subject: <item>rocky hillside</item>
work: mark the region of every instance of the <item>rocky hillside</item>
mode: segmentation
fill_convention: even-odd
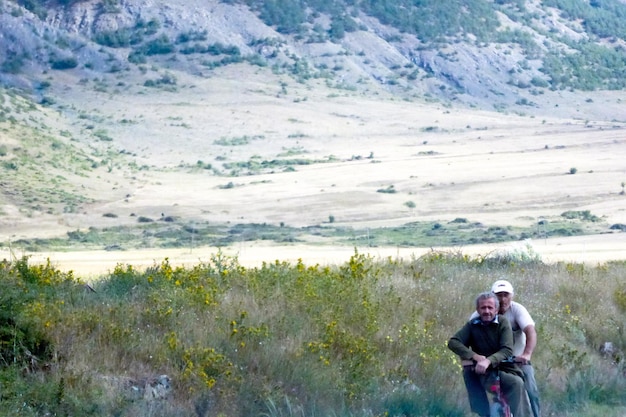
[[[68,72],[78,79],[115,74],[150,67],[181,70],[193,75],[209,76],[214,68],[243,62],[286,73],[303,82],[315,78],[324,78],[327,82],[347,89],[384,90],[409,97],[424,96],[495,109],[518,105],[530,107],[541,105],[541,95],[547,90],[573,89],[587,91],[599,89],[622,89],[625,82],[626,5],[617,0],[487,1],[447,2],[445,7],[438,6],[439,2],[426,1],[419,9],[400,0],[382,6],[375,2],[329,2],[293,2],[170,0],[4,1],[0,4],[0,55],[2,84],[38,92],[41,100],[46,76],[51,70]]]

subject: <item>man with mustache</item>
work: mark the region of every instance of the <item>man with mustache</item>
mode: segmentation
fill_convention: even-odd
[[[500,374],[502,390],[510,405],[514,417],[531,417],[530,405],[524,384],[523,373],[515,363],[502,362],[513,355],[513,333],[510,323],[505,317],[498,314],[500,305],[497,296],[492,292],[486,292],[478,295],[476,299],[476,309],[477,317],[469,321],[448,340],[448,347],[461,358],[464,365],[464,379],[467,390],[472,411],[481,416],[489,416],[489,405],[484,400],[484,393],[490,383],[490,376],[491,370],[497,367]]]

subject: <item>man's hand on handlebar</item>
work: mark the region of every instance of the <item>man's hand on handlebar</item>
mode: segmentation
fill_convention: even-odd
[[[461,360],[461,365],[464,367],[469,367],[475,372],[479,374],[486,374],[488,370],[491,366],[491,362],[485,357],[479,354],[475,354],[472,359],[466,360]],[[523,356],[514,356],[508,357],[500,363],[517,364],[530,364],[530,361],[522,355]]]
[[[486,357],[481,355],[476,354],[472,357],[475,362],[475,372],[479,374],[485,374],[491,363]]]

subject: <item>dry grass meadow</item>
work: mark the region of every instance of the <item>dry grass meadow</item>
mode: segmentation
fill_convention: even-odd
[[[115,140],[113,146],[134,157],[138,171],[118,164],[108,174],[103,170],[82,181],[83,190],[94,200],[77,212],[56,214],[26,213],[8,203],[4,205],[0,228],[1,258],[27,254],[36,262],[49,258],[56,266],[83,274],[105,273],[121,262],[147,266],[167,256],[174,265],[205,260],[219,248],[193,247],[167,250],[99,251],[24,253],[22,248],[5,243],[25,238],[62,236],[68,231],[136,223],[136,216],[158,217],[165,215],[196,221],[281,224],[298,227],[328,223],[331,215],[335,224],[363,229],[427,221],[448,222],[460,217],[489,226],[530,226],[554,219],[569,210],[587,210],[602,219],[603,231],[595,235],[534,241],[532,245],[545,261],[601,262],[626,258],[626,234],[609,230],[611,224],[626,224],[626,198],[623,185],[626,178],[623,92],[579,94],[549,91],[537,100],[542,104],[495,112],[430,102],[416,96],[415,100],[399,100],[371,90],[367,95],[320,85],[315,88],[277,77],[270,81],[250,68],[209,78],[189,78],[179,73],[176,93],[150,90],[127,81],[125,88],[93,89],[89,83],[55,91],[63,108],[100,120],[100,126]],[[310,237],[310,242],[277,246],[262,242],[243,242],[221,250],[238,257],[243,266],[265,261],[302,259],[308,263],[330,263],[346,261],[355,249]],[[232,162],[294,157],[323,161],[254,175],[220,176],[192,169],[200,161],[214,164],[217,157]],[[430,250],[451,250],[483,255],[521,242],[502,245],[412,249],[395,247],[357,248],[374,256],[416,257]],[[78,135],[84,129],[79,120],[71,125],[57,115],[58,128],[70,129]],[[51,85],[71,85],[70,81],[58,78]],[[376,192],[393,186],[395,193]],[[245,138],[245,144],[233,144],[237,138]],[[104,144],[83,144],[91,149]]]

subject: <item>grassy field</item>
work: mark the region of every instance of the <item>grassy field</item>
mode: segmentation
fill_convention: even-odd
[[[444,343],[471,313],[473,297],[501,276],[511,280],[538,323],[539,345],[534,358],[546,416],[624,416],[624,367],[626,296],[624,181],[623,92],[572,94],[566,91],[546,91],[538,107],[494,111],[455,107],[418,96],[401,101],[376,88],[366,94],[296,80],[246,66],[237,66],[202,78],[178,72],[175,91],[150,90],[136,74],[112,73],[106,81],[73,79],[65,74],[50,75],[48,94],[56,99],[43,106],[4,89],[0,98],[0,156],[3,192],[0,196],[0,239],[2,252],[0,414],[28,416],[58,415],[274,417],[283,416],[464,416],[469,412],[457,362]],[[569,253],[545,263],[535,252],[487,250],[478,255],[466,252],[468,245],[517,244],[529,238],[568,248]],[[616,350],[606,357],[599,349],[609,341]],[[167,256],[184,250],[185,263]],[[387,256],[369,257],[377,248]],[[443,245],[464,250],[438,251]],[[611,256],[593,257],[600,249]]]
[[[626,263],[610,262],[593,267],[575,263],[545,264],[531,256],[476,258],[452,253],[434,252],[412,260],[374,259],[358,253],[335,267],[275,261],[252,268],[242,267],[237,259],[220,253],[192,267],[173,267],[166,259],[141,272],[129,265],[121,265],[88,287],[76,276],[47,265],[30,265],[25,258],[2,264],[2,355],[0,413],[4,415],[161,416],[312,416],[468,416],[468,407],[457,358],[446,348],[446,341],[472,312],[474,295],[488,288],[494,279],[503,277],[515,283],[517,300],[527,305],[537,323],[539,343],[533,358],[541,393],[544,416],[624,416],[626,371],[624,359],[626,308]],[[607,342],[615,348],[611,353],[600,352]]]

